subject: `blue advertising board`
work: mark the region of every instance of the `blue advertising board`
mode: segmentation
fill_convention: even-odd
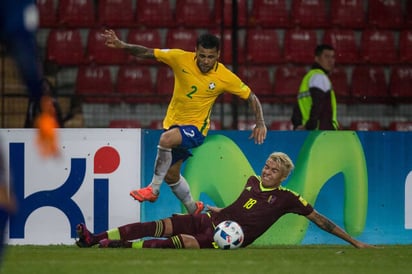
[[[407,177],[412,168],[412,133],[403,132],[305,131],[270,131],[264,144],[256,145],[250,137],[250,131],[211,131],[204,144],[193,150],[193,157],[189,158],[181,170],[189,183],[194,197],[206,203],[223,207],[235,199],[250,175],[259,174],[270,152],[279,151],[287,153],[295,163],[295,170],[282,185],[298,192],[321,213],[325,215],[358,239],[373,244],[412,244],[412,225],[405,221],[411,213],[412,185],[408,188]],[[291,244],[341,244],[343,241],[323,231],[303,217],[290,214],[281,218],[271,229],[255,242],[256,245]],[[148,221],[166,217],[174,213],[184,211],[178,200],[164,182],[158,201],[154,203],[143,203],[141,209],[141,221]],[[157,145],[161,130],[142,130],[141,183],[143,187],[150,182],[152,176]]]

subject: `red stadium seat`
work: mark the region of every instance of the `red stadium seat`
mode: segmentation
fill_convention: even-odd
[[[194,29],[170,29],[167,31],[166,38],[166,43],[165,47],[168,48],[177,48],[189,51],[194,51],[196,46],[197,35],[197,31]]]
[[[357,29],[363,29],[366,25],[366,14],[363,0],[331,0],[330,16],[332,25],[340,28]]]
[[[239,119],[238,122],[238,126],[237,124],[238,130],[252,130],[255,126],[255,121],[254,119],[248,120],[243,119]]]
[[[78,70],[76,84],[76,94],[81,98],[83,102],[88,103],[118,103],[119,99],[114,92],[114,87],[111,75],[110,68],[107,66],[80,66]]]
[[[232,52],[233,54],[232,45],[232,31],[229,29],[225,29],[223,35],[224,39],[221,39],[221,35],[220,31],[217,31],[211,32],[220,38],[221,40],[221,46],[220,61],[224,63],[225,65],[232,64],[233,62],[232,57],[233,59]],[[237,56],[237,64],[241,64],[245,63],[245,48],[244,41],[243,37],[239,34],[238,33]]]
[[[84,56],[84,50],[79,29],[52,29],[49,33],[47,43],[47,60],[62,66],[67,65],[78,65],[83,63],[85,59]]]
[[[162,40],[161,39],[160,30],[156,28],[150,28],[146,29],[131,29],[128,34],[127,38],[127,42],[133,44],[137,44],[145,46],[151,48],[163,48]],[[155,60],[138,58],[130,54],[129,54],[127,59],[131,62],[136,62],[139,64],[156,64],[159,63]]]
[[[217,24],[219,25],[223,22],[224,26],[227,27],[232,26],[232,1],[234,0],[216,0],[215,3],[215,16]],[[247,0],[237,0],[238,4],[238,15],[237,22],[238,26],[242,27],[246,27],[248,24],[248,11]],[[223,10],[223,20],[222,17],[222,8]]]
[[[109,128],[142,128],[142,123],[138,120],[126,120],[121,119],[117,120],[111,120],[109,124]]]
[[[297,96],[299,89],[300,84],[304,75],[305,75],[307,71],[305,67],[301,66],[281,66],[276,69],[275,73],[274,94],[277,101],[283,103],[295,103],[297,100]]]
[[[329,76],[330,79],[337,98],[337,102],[340,103],[351,103],[350,87],[348,82],[348,78],[346,68],[338,67],[336,67]]]
[[[386,29],[398,29],[403,27],[404,23],[404,19],[402,7],[402,1],[400,0],[382,1],[384,0],[375,0],[373,1],[368,1],[368,22],[369,26],[374,27]]]
[[[128,103],[153,103],[157,101],[157,97],[155,92],[151,75],[150,68],[147,66],[125,65],[119,67],[116,84],[116,89],[118,93],[122,96],[122,100]]]
[[[303,64],[312,64],[314,61],[314,50],[317,45],[317,38],[316,31],[311,29],[292,29],[290,30],[286,30],[285,34],[284,43],[284,57],[286,61],[294,63]]]
[[[399,54],[400,62],[409,64],[412,63],[412,31],[410,30],[404,30],[400,32],[399,39]]]
[[[267,64],[282,63],[283,59],[281,55],[279,38],[276,30],[268,29],[248,29],[246,36],[246,61],[255,64]]]
[[[252,26],[271,27],[280,27],[285,28],[290,26],[290,12],[288,8],[287,1],[285,0],[272,1],[262,0],[254,0],[252,6],[250,23]]]
[[[111,28],[124,27],[131,27],[135,25],[133,4],[133,0],[100,0],[99,3],[97,13],[97,21],[100,26],[106,26]]]
[[[327,10],[326,5],[326,0],[313,0],[309,1],[305,0],[292,0],[291,16],[291,20],[294,25],[300,26],[306,28],[323,28],[328,27],[329,23]]]
[[[156,75],[156,91],[159,96],[159,99],[164,103],[168,103],[170,100],[173,92],[174,84],[174,76],[173,72],[171,68],[165,65],[163,65],[158,67]]]
[[[88,61],[97,64],[111,65],[118,64],[122,64],[126,62],[128,54],[123,50],[116,49],[110,48],[105,45],[105,38],[101,34],[101,29],[91,29],[89,32],[88,37],[86,55]]]
[[[274,93],[270,67],[262,66],[242,66],[239,70],[239,76],[245,84],[246,83],[257,96],[262,103],[273,103],[275,98],[274,97]]]
[[[93,0],[60,0],[58,8],[58,18],[59,24],[68,27],[82,27],[89,28],[95,26],[95,9]]]
[[[388,128],[389,130],[398,131],[412,131],[412,121],[394,121],[390,123]]]
[[[360,49],[360,55],[365,63],[374,64],[393,64],[399,61],[398,54],[395,42],[395,36],[393,32],[388,30],[375,30],[367,29],[362,32],[362,35]]]
[[[152,120],[149,126],[150,129],[163,129],[163,120]]]
[[[293,130],[293,125],[291,121],[292,120],[277,120],[272,122],[270,126],[270,130],[278,130],[282,131]]]
[[[412,27],[412,1],[406,1],[405,6],[405,22],[405,26],[409,28]]]
[[[407,65],[405,66],[394,66],[391,71],[390,79],[389,92],[391,97],[398,103],[412,103],[412,94],[411,90],[412,84],[412,65]]]
[[[53,0],[37,0],[36,2],[39,13],[39,27],[42,28],[51,28],[56,27],[58,26],[57,21],[57,16],[56,12],[55,1]]]
[[[210,130],[220,130],[222,129],[220,121],[216,120],[211,120],[210,123]]]
[[[138,0],[136,8],[136,20],[139,25],[149,27],[158,27],[171,28],[175,26],[174,13],[172,6],[171,0],[155,0],[157,1],[149,0]]]
[[[364,120],[362,121],[352,121],[349,128],[350,130],[361,131],[376,131],[383,130],[383,128],[379,121],[370,121]]]
[[[327,29],[324,33],[323,42],[331,45],[334,47],[335,51],[336,62],[339,64],[353,64],[360,63],[359,48],[356,39],[355,35],[355,31],[347,29],[343,30],[333,29]]]
[[[388,93],[388,86],[385,77],[384,68],[381,66],[355,66],[352,72],[352,80],[351,93],[353,98],[356,102],[371,103],[388,103],[389,98]]]
[[[210,6],[210,1],[206,0],[176,0],[175,16],[177,25],[182,26],[186,28],[208,28],[212,26],[212,24],[216,24],[215,20],[212,20],[214,13],[212,13],[212,9]]]

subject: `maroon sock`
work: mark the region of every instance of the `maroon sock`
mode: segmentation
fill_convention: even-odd
[[[119,231],[122,240],[134,240],[139,239],[145,237],[162,237],[164,232],[164,224],[162,220],[158,220],[160,221],[156,221],[141,223],[134,223],[126,225],[119,227]]]
[[[184,248],[183,240],[181,236],[182,235],[176,235],[166,239],[156,239],[144,240],[143,244],[143,248],[174,248],[178,249],[180,248]]]

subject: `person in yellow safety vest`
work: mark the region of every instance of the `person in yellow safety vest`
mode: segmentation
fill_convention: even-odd
[[[333,90],[332,84],[328,76],[329,72],[333,70],[335,63],[335,51],[333,47],[329,45],[323,44],[317,46],[315,50],[315,62],[311,68],[303,78],[299,88],[298,98],[297,103],[293,109],[292,120],[294,130],[336,130],[340,128],[337,120],[337,106],[335,94]]]

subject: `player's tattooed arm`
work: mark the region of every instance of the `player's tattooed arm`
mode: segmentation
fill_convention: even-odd
[[[128,53],[129,53],[137,57],[144,58],[154,58],[154,50],[150,48],[145,47],[140,45],[129,44],[125,44],[124,47]]]
[[[319,227],[324,230],[330,233],[335,229],[336,225],[330,220],[324,216],[320,214],[315,210],[310,214],[307,217]]]
[[[252,92],[251,93],[248,99],[248,101],[249,105],[254,113],[256,122],[256,125],[252,132],[251,136],[248,138],[252,138],[254,139],[256,144],[262,144],[266,138],[267,130],[264,119],[262,107],[260,102],[256,95]]]
[[[326,217],[322,215],[315,210],[313,212],[306,216],[307,218],[313,222],[319,227],[324,230],[344,240],[352,245],[357,248],[369,248],[374,247],[374,246],[364,243],[353,238],[345,231],[330,220]]]

